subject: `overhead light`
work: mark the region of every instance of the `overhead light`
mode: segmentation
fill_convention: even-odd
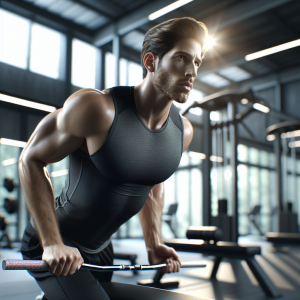
[[[179,0],[175,2],[153,13],[148,16],[149,20],[151,20],[151,21],[176,9],[194,0]]]
[[[296,130],[298,131],[293,131],[285,133],[283,133],[281,134],[281,138],[285,139],[286,138],[300,137],[300,130]]]
[[[271,134],[266,137],[267,141],[272,141],[276,140],[276,135],[275,134]]]
[[[68,169],[64,169],[59,171],[54,171],[50,173],[50,176],[53,177],[57,177],[65,175],[69,174],[68,173]]]
[[[49,112],[52,112],[56,110],[56,108],[55,107],[42,104],[35,102],[22,99],[10,96],[4,94],[0,94],[0,100],[6,102],[14,104],[32,108]]]
[[[205,154],[192,151],[189,151],[188,154],[190,157],[201,159],[203,160],[206,159],[206,155]]]
[[[262,104],[258,103],[254,103],[253,106],[253,108],[260,111],[265,113],[269,113],[270,112],[270,108]]]
[[[6,166],[11,165],[17,163],[17,159],[15,158],[10,158],[12,159],[3,160],[1,163],[2,166]]]
[[[242,100],[241,98],[241,102],[244,106],[245,105],[249,103],[249,100],[245,98],[243,98]]]
[[[290,148],[295,148],[300,147],[300,141],[296,141],[294,142],[290,142],[289,145]]]
[[[0,138],[0,144],[19,147],[22,148],[24,148],[26,146],[26,142],[19,141],[10,139],[2,138]]]
[[[210,156],[210,160],[213,162],[221,162],[219,163],[223,162],[223,157],[214,156]]]
[[[252,60],[265,56],[272,54],[289,49],[295,47],[300,46],[300,39],[293,41],[280,45],[270,48],[257,52],[250,54],[245,56],[245,59],[248,61]]]

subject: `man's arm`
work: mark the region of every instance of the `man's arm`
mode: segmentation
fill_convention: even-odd
[[[69,97],[65,103],[63,108],[47,115],[39,124],[28,141],[27,145],[20,155],[19,162],[19,171],[20,181],[27,205],[29,211],[34,221],[35,225],[43,250],[44,250],[42,259],[47,261],[49,265],[49,270],[51,274],[62,275],[73,274],[80,266],[84,262],[79,252],[76,248],[68,247],[63,244],[56,217],[54,193],[51,184],[49,175],[45,167],[49,164],[59,161],[80,147],[89,137],[98,134],[101,138],[101,131],[95,123],[95,120],[98,120],[97,124],[104,122],[109,123],[109,120],[105,119],[105,111],[101,120],[97,111],[101,110],[99,103],[103,97],[100,93],[92,90],[82,90]]]
[[[171,248],[164,245],[161,234],[161,219],[164,202],[164,183],[161,183],[154,186],[149,194],[147,199],[142,209],[139,213],[139,217],[142,227],[149,260],[150,264],[167,263],[167,267],[163,271],[164,273],[177,272],[180,270],[181,263],[178,254]],[[183,151],[185,151],[192,141],[193,135],[193,128],[190,122],[186,118],[182,117],[184,126],[184,136]]]

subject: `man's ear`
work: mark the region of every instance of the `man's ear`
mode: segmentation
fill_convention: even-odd
[[[144,57],[144,65],[146,69],[147,70],[151,73],[155,71],[155,61],[157,58],[157,57],[154,53],[150,52],[148,52]]]

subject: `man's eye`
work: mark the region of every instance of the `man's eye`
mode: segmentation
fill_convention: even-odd
[[[181,55],[179,55],[179,58],[183,60],[185,59],[185,56]]]

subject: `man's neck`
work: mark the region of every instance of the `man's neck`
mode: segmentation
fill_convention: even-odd
[[[134,88],[134,98],[137,110],[140,116],[149,129],[154,130],[158,130],[163,127],[163,126],[167,120],[172,102],[168,97],[161,92],[161,91],[154,87],[153,83],[146,77],[142,83]]]

